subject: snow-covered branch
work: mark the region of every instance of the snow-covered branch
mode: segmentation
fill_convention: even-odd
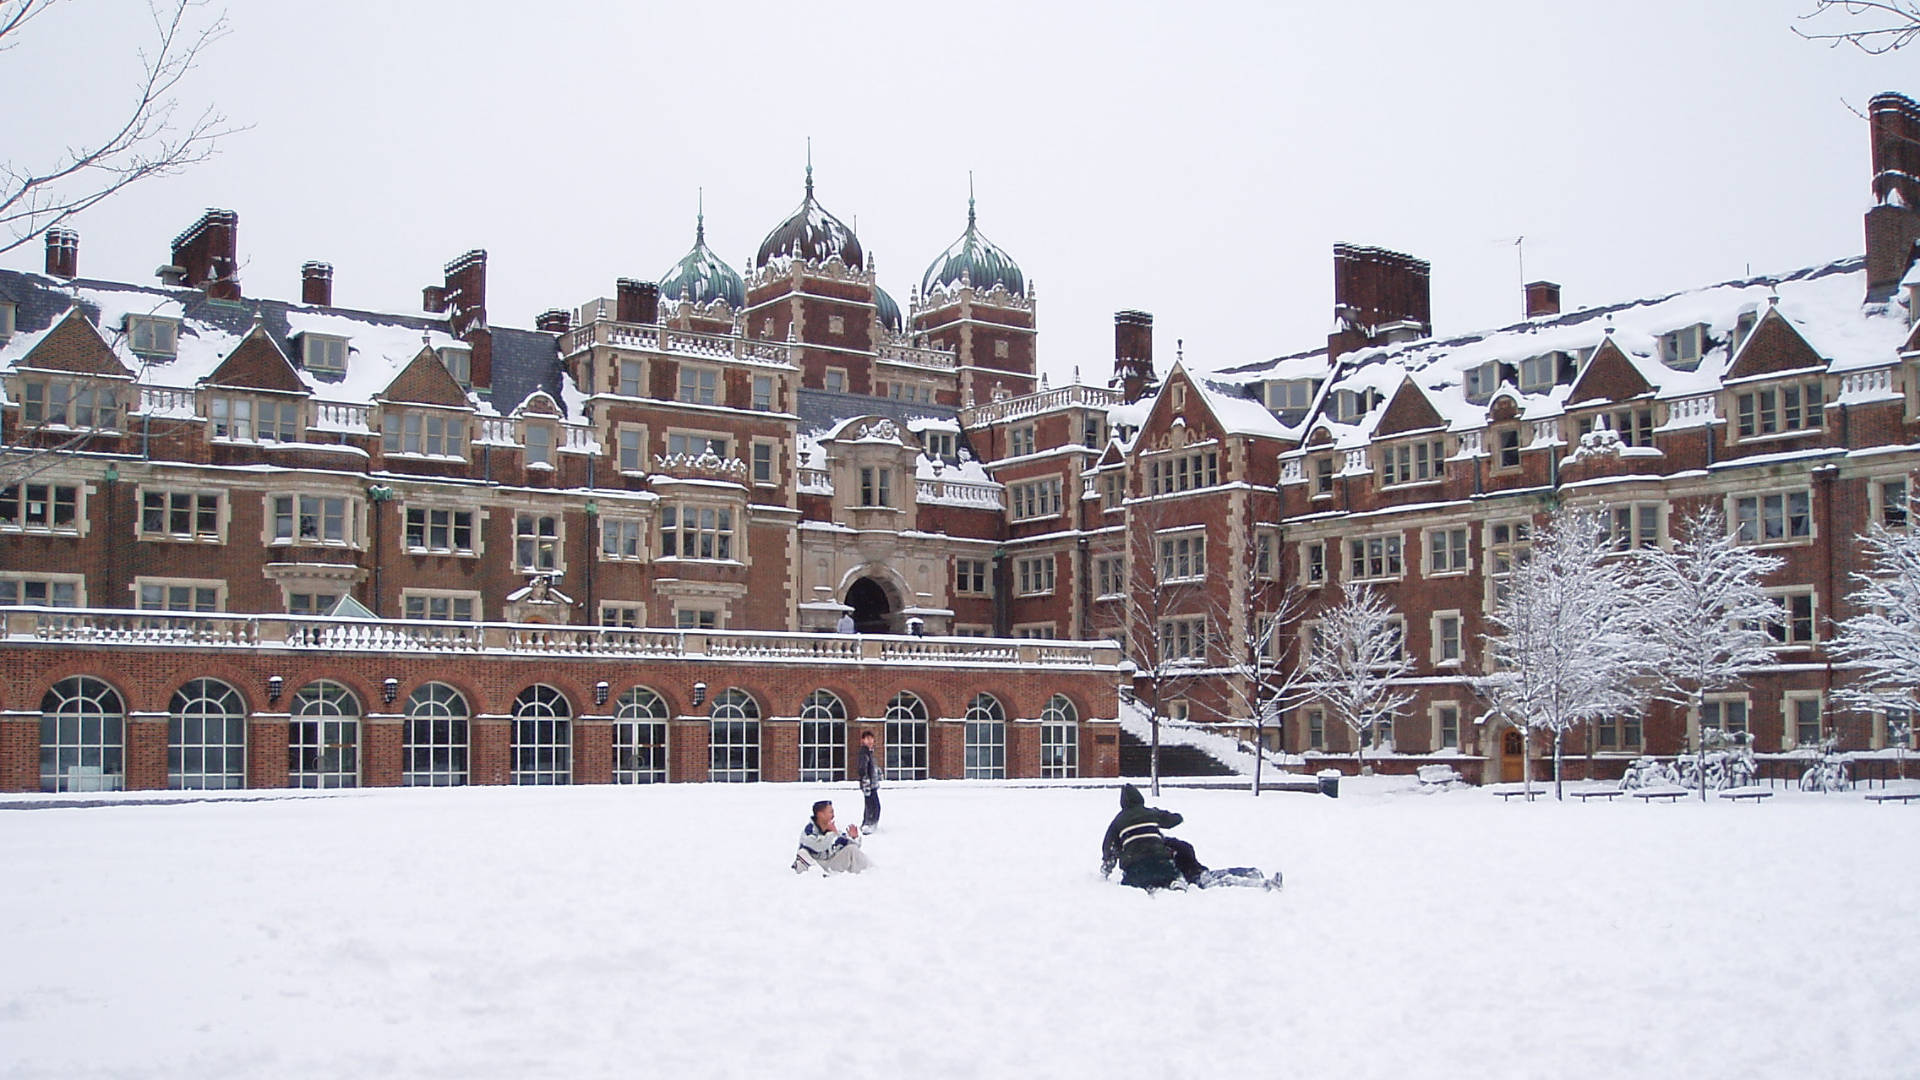
[[[1399,682],[1413,673],[1414,663],[1405,648],[1404,620],[1388,601],[1366,584],[1346,582],[1340,602],[1324,610],[1308,638],[1305,689],[1325,704],[1329,712],[1352,731],[1362,765],[1365,733],[1382,722],[1394,720],[1414,702],[1415,694]]]

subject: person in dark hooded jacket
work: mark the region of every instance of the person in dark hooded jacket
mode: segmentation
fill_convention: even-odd
[[[1167,838],[1161,830],[1179,825],[1183,819],[1178,813],[1145,806],[1142,792],[1130,784],[1122,786],[1120,795],[1121,809],[1108,828],[1102,846],[1102,873],[1109,874],[1116,865],[1122,870],[1122,884],[1147,889],[1174,887],[1176,882],[1182,885],[1205,870],[1195,861],[1192,846]],[[1182,861],[1193,863],[1194,872],[1191,876],[1183,872]]]

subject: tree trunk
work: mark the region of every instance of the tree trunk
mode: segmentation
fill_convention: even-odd
[[[1255,771],[1253,775],[1252,792],[1253,796],[1258,797],[1260,793],[1261,772],[1264,756],[1264,725],[1256,723],[1254,728],[1256,737],[1255,742]]]
[[[1152,796],[1157,799],[1160,794],[1159,782],[1160,774],[1159,748],[1160,718],[1156,707],[1150,717],[1151,735],[1150,760],[1150,788]]]
[[[1563,768],[1563,747],[1564,731],[1557,728],[1554,733],[1554,781],[1555,797],[1557,801],[1564,801],[1564,794],[1562,774]]]

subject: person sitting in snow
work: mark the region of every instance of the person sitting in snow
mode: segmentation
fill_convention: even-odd
[[[1122,870],[1122,884],[1147,889],[1183,887],[1190,882],[1197,882],[1207,869],[1197,861],[1192,845],[1165,836],[1161,830],[1178,826],[1184,818],[1178,813],[1145,806],[1143,794],[1130,783],[1122,787],[1120,795],[1121,809],[1109,826],[1102,844],[1102,875],[1109,875],[1116,865]]]
[[[829,799],[813,803],[813,812],[801,835],[794,865],[795,872],[804,872],[810,862],[830,873],[844,872],[859,873],[871,866],[871,860],[860,850],[860,828],[852,825],[844,833],[836,828],[834,817],[834,805]]]

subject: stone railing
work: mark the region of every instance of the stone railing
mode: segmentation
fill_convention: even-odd
[[[1281,483],[1294,483],[1303,482],[1306,478],[1304,468],[1304,459],[1296,457],[1282,460],[1281,465]]]
[[[879,361],[938,371],[952,371],[956,366],[956,358],[954,353],[943,350],[896,343],[881,343],[875,352]]]
[[[371,431],[371,406],[363,403],[315,400],[313,404],[314,427],[361,432]]]
[[[784,343],[757,341],[734,335],[712,334],[657,325],[627,323],[599,319],[569,331],[561,340],[562,355],[570,355],[596,345],[602,345],[717,360],[731,360],[784,365],[789,363],[789,349]]]
[[[800,490],[815,493],[831,494],[833,490],[830,474],[827,469],[803,467],[798,470],[797,482]]]
[[[1107,388],[1075,384],[1065,387],[1047,390],[961,410],[964,426],[973,427],[1023,417],[1072,406],[1104,408],[1121,403],[1121,393]]]
[[[1845,373],[1841,379],[1841,398],[1880,397],[1892,395],[1894,370],[1891,366]]]
[[[517,443],[513,420],[505,417],[480,417],[476,442],[511,445]]]
[[[1710,393],[1675,399],[1669,405],[1669,426],[1692,426],[1704,423],[1709,423],[1718,418],[1717,405],[1719,395]]]
[[[1561,442],[1561,426],[1559,418],[1551,418],[1534,422],[1532,426],[1532,440],[1531,445],[1540,446],[1555,444]]]
[[[1484,430],[1473,430],[1460,433],[1457,456],[1464,458],[1481,456],[1484,451]]]
[[[189,388],[143,385],[138,388],[139,392],[138,412],[152,415],[191,416],[196,414],[195,390]]]
[[[1001,485],[933,478],[919,480],[917,486],[917,501],[925,503],[937,503],[969,506],[999,510],[1004,508],[1003,493],[1004,489]]]
[[[725,660],[730,661],[1031,665],[1055,667],[1111,667],[1122,662],[1119,647],[1110,642],[794,633],[771,631],[715,631],[432,621],[338,619],[319,616],[168,613],[22,607],[0,609],[8,641],[72,645],[434,654],[488,654]]]

